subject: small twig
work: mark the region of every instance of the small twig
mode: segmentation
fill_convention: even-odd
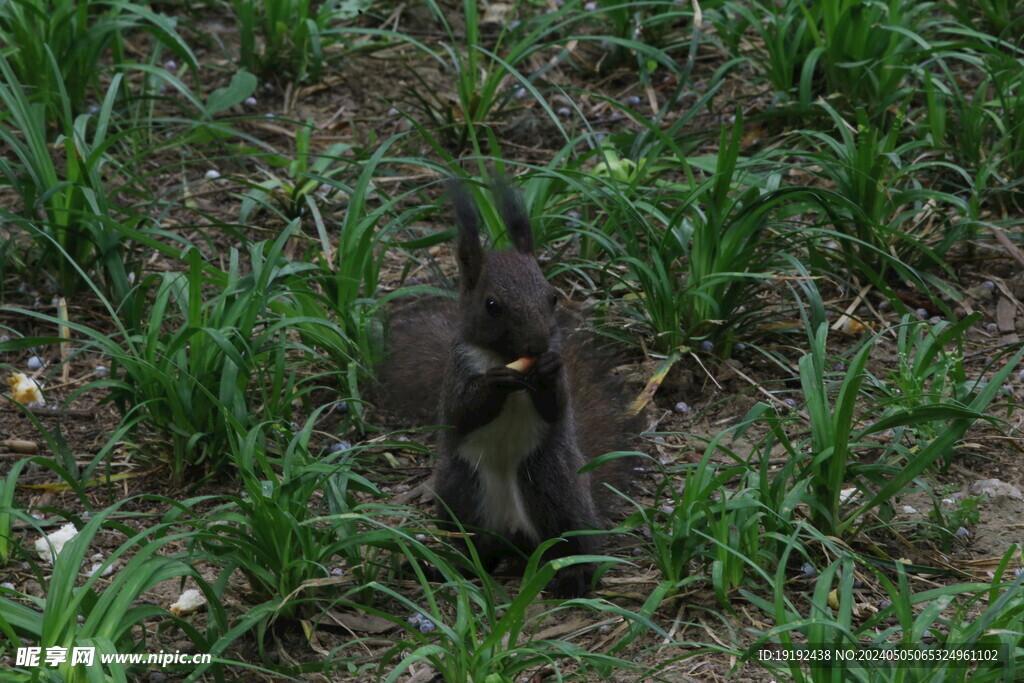
[[[82,418],[95,417],[95,411],[91,409],[63,408],[56,406],[45,406],[30,406],[28,409],[34,414],[41,416],[73,417]]]
[[[1008,254],[1022,265],[1024,265],[1024,252],[1014,244],[1002,229],[994,225],[988,225],[997,241],[1005,248]]]
[[[722,390],[722,387],[715,378],[706,367],[697,355],[690,351],[690,355],[694,358],[707,375],[712,381],[718,389]]]
[[[848,322],[852,317],[852,313],[856,310],[872,287],[870,283],[863,287],[840,317],[832,324],[831,329],[835,331],[847,329]]]

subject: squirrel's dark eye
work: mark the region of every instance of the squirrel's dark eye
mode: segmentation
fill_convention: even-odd
[[[496,300],[488,298],[485,303],[486,312],[493,317],[497,317],[501,315],[502,309],[499,303]]]
[[[558,302],[558,297],[557,293],[555,293],[550,296],[550,298],[549,302],[552,309],[556,307]]]

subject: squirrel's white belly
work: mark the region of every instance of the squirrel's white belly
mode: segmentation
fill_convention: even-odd
[[[518,533],[525,535],[533,542],[540,542],[539,535],[526,510],[518,480],[519,465],[542,443],[550,426],[538,414],[528,393],[524,390],[511,393],[497,418],[467,434],[458,450],[460,456],[475,470],[481,486],[480,510],[484,525],[488,530],[507,535]]]

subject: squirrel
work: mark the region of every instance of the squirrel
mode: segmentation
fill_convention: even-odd
[[[608,492],[596,475],[577,472],[595,457],[622,447],[634,424],[620,404],[620,388],[587,329],[559,303],[558,291],[545,279],[534,253],[533,231],[519,194],[503,183],[494,185],[495,199],[513,248],[488,252],[481,247],[478,209],[461,183],[449,182],[457,223],[457,256],[460,279],[458,301],[441,297],[418,301],[392,319],[380,376],[385,395],[398,412],[448,427],[440,432],[434,486],[438,518],[490,533],[475,535],[474,544],[488,572],[517,550],[529,553],[545,540],[581,530],[601,528],[602,512],[599,505]],[[575,564],[558,571],[549,588],[557,597],[577,597],[589,591],[595,569],[593,564]],[[544,559],[596,553],[598,544],[592,534],[572,534],[550,547]]]

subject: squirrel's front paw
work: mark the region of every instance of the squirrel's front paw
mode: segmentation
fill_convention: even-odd
[[[531,374],[542,377],[549,377],[557,373],[561,368],[563,364],[562,358],[557,351],[549,350],[538,356],[536,362],[531,370]]]
[[[500,387],[516,389],[529,388],[530,384],[523,373],[505,366],[499,366],[487,370],[484,376],[485,381],[489,384]]]

